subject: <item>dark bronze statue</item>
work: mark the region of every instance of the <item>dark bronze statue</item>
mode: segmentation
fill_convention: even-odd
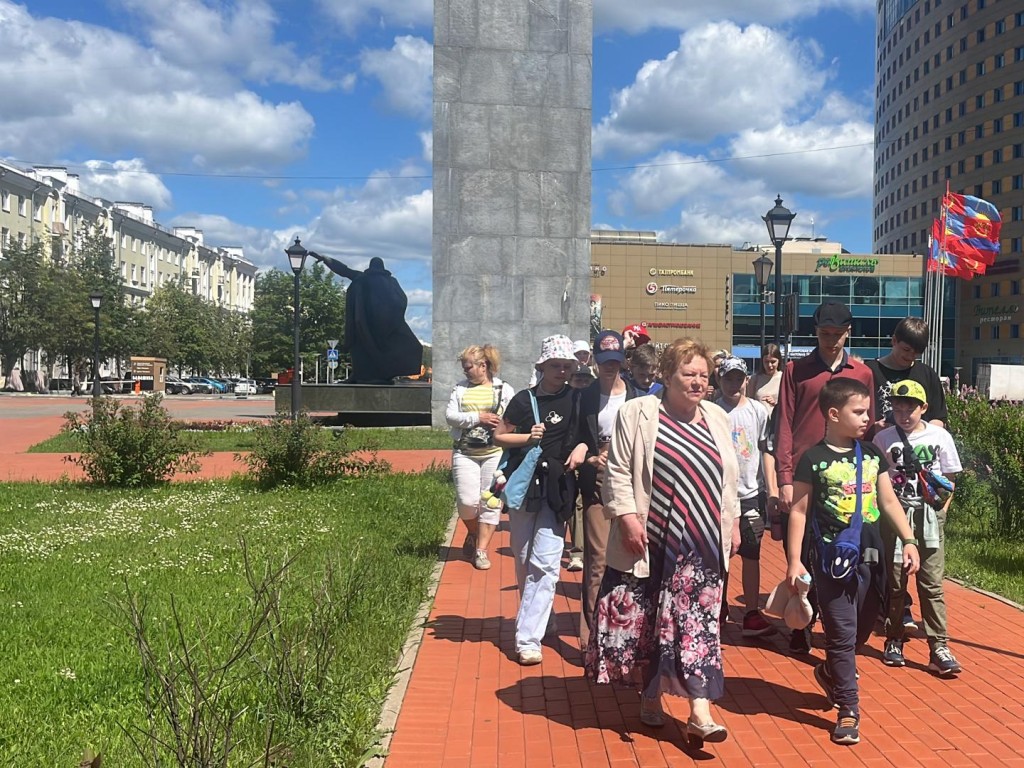
[[[340,349],[351,354],[352,366],[350,377],[343,383],[358,384],[391,384],[395,377],[420,374],[423,353],[421,344],[405,320],[408,299],[398,282],[384,267],[382,259],[374,256],[365,271],[354,270],[335,259],[310,252],[309,255],[325,265],[334,273],[351,281],[346,294],[344,339]]]

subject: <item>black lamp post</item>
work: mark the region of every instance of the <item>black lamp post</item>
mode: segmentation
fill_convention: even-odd
[[[101,388],[100,367],[100,309],[103,297],[102,292],[94,291],[89,296],[91,305],[94,310],[94,338],[93,361],[93,398],[99,398],[102,394]]]
[[[771,274],[773,266],[773,262],[763,251],[760,256],[752,262],[754,268],[756,281],[759,291],[759,318],[760,340],[760,348],[762,355],[765,345],[765,339],[766,319],[765,315],[766,293],[767,284]]]
[[[769,211],[763,218],[766,224],[770,238],[775,247],[776,259],[776,268],[774,284],[775,295],[773,304],[774,312],[774,344],[781,345],[781,317],[782,283],[781,277],[783,272],[782,247],[788,238],[788,234],[792,220],[797,216],[782,205],[782,196],[777,195],[774,208]]]
[[[294,312],[294,342],[293,375],[291,383],[291,404],[292,418],[295,419],[301,411],[301,379],[300,370],[301,366],[300,349],[300,274],[303,268],[308,252],[300,243],[300,239],[296,237],[294,242],[286,251],[294,277],[294,298],[293,302]]]

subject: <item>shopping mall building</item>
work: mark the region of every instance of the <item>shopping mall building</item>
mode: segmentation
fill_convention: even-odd
[[[633,322],[645,325],[655,344],[665,344],[681,336],[697,337],[714,349],[726,349],[753,364],[759,357],[760,301],[753,263],[764,251],[775,262],[774,247],[759,245],[740,250],[728,245],[690,245],[658,243],[654,232],[594,231],[591,236],[592,282],[592,328],[622,329]],[[854,316],[848,349],[867,360],[887,354],[895,325],[904,317],[923,315],[923,257],[907,254],[851,254],[827,240],[799,238],[786,243],[783,250],[782,294],[799,293],[799,322],[792,339],[791,356],[805,355],[815,344],[812,313],[822,301],[835,300],[848,304]],[[952,375],[955,319],[952,297],[952,280],[948,280],[942,374]],[[774,305],[771,293],[766,302],[766,337],[772,341]],[[774,288],[774,270],[766,288]]]

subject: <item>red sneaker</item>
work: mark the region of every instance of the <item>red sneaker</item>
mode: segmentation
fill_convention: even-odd
[[[776,633],[776,628],[769,622],[765,618],[759,611],[750,611],[745,616],[742,625],[742,636],[747,637],[760,637],[770,635]]]

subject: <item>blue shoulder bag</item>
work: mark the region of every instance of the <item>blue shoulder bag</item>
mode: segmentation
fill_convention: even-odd
[[[826,544],[821,532],[817,514],[812,514],[812,524],[816,542],[821,569],[834,580],[845,581],[856,571],[860,558],[862,529],[863,525],[862,504],[863,457],[860,442],[855,440],[856,474],[856,501],[855,510],[847,527],[836,535],[832,542]]]
[[[539,444],[533,446],[528,449],[519,464],[507,479],[506,483],[501,493],[501,498],[509,509],[519,509],[523,507],[528,490],[533,479],[536,467],[541,454],[541,448]],[[504,473],[514,452],[522,449],[506,449],[499,462],[498,469]],[[535,394],[532,390],[528,390],[531,402],[535,424],[540,422],[538,406]]]

